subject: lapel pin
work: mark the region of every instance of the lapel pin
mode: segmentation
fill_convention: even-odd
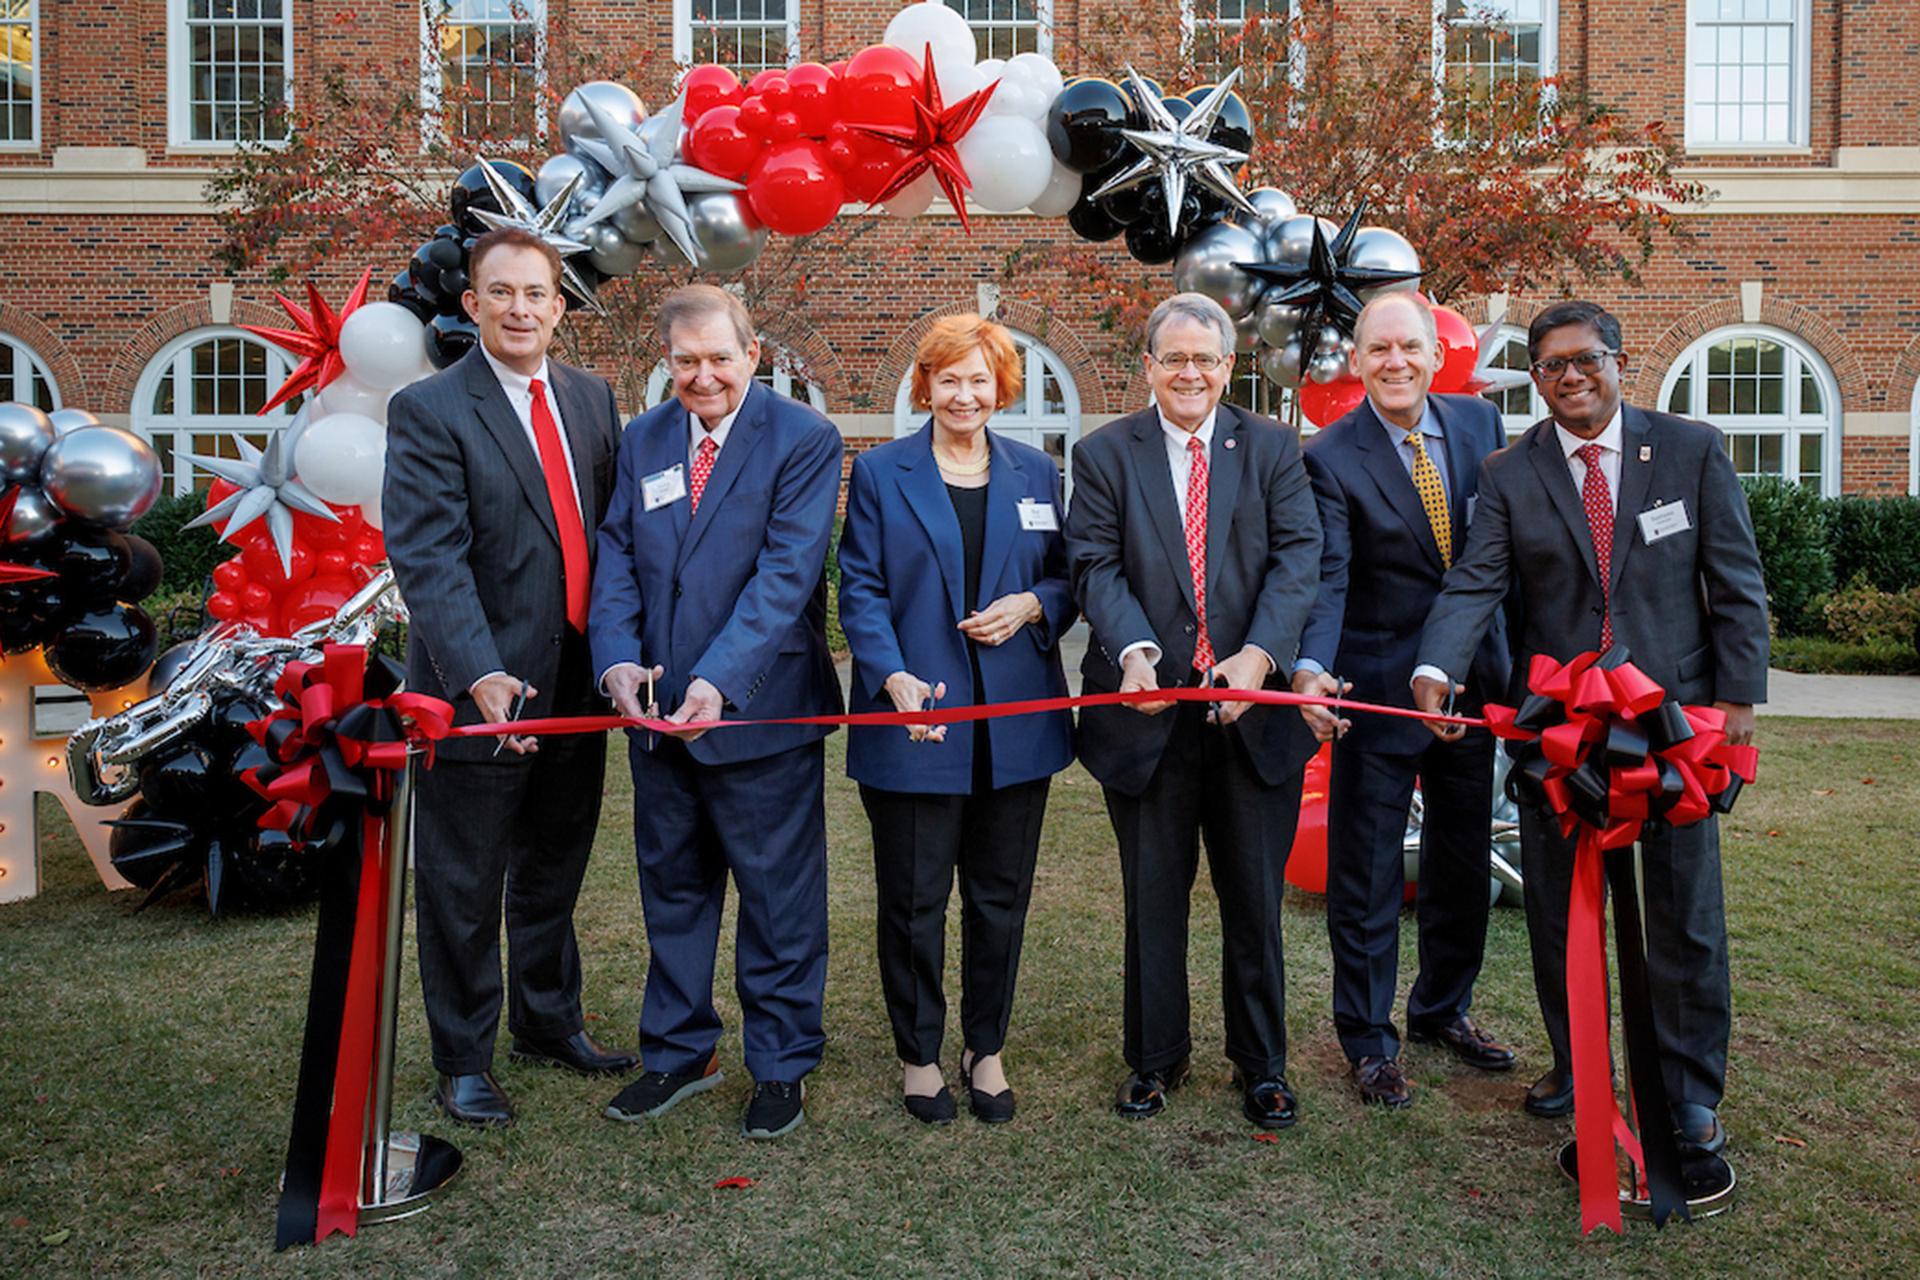
[[[1224,449],[1231,450],[1235,448],[1237,443],[1235,439],[1229,436],[1224,442]]]
[[[1642,444],[1639,449],[1638,456],[1640,462],[1650,462],[1652,455],[1652,450],[1650,445]]]

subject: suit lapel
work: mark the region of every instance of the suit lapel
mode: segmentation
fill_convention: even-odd
[[[901,460],[895,479],[905,500],[925,529],[934,550],[953,618],[956,623],[966,615],[967,607],[964,603],[964,552],[959,524],[932,451],[932,426],[929,422],[913,440],[913,446]],[[989,521],[993,503],[990,478]]]
[[[1364,401],[1354,422],[1356,446],[1362,451],[1364,468],[1376,487],[1406,525],[1417,543],[1436,569],[1444,570],[1438,545],[1425,509],[1387,428],[1373,411],[1370,402]]]
[[[1530,460],[1575,544],[1581,550],[1584,562],[1596,585],[1603,584],[1597,568],[1591,533],[1579,493],[1575,490],[1555,426],[1550,417],[1535,426],[1529,450]]]
[[[1215,429],[1209,452],[1209,472],[1206,583],[1210,599],[1225,554],[1243,468],[1242,456],[1245,452],[1241,420],[1237,412],[1223,403],[1216,408]]]
[[[757,382],[750,385],[703,491],[699,510],[692,514],[680,547],[676,568],[683,565],[710,525],[716,511],[739,476],[765,433],[766,390]],[[690,484],[692,461],[690,454],[686,459]]]
[[[1170,563],[1175,570],[1173,577],[1178,582],[1190,608],[1195,608],[1195,596],[1179,508],[1173,489],[1166,443],[1156,409],[1144,410],[1133,429],[1134,472],[1142,487],[1149,515],[1159,534]]]
[[[1477,471],[1479,459],[1474,453],[1473,442],[1467,438],[1467,423],[1457,420],[1463,416],[1448,408],[1443,397],[1432,396],[1429,402],[1443,431],[1449,483],[1449,513],[1452,525],[1454,554],[1457,559],[1464,546],[1467,533],[1467,499],[1462,496]]]
[[[566,435],[573,466],[583,522],[591,523],[594,512],[601,510],[601,498],[597,486],[601,433],[595,429],[601,411],[588,394],[589,386],[584,378],[572,368],[550,360],[549,372],[561,413],[561,426]]]
[[[1645,505],[1650,486],[1653,463],[1650,448],[1642,460],[1642,448],[1647,446],[1650,424],[1643,411],[1625,405],[1623,413],[1622,452],[1619,474],[1621,490],[1617,507],[1608,585],[1610,595],[1617,584],[1623,569],[1625,559],[1636,541],[1633,536],[1635,518]]]
[[[476,401],[476,412],[480,421],[492,436],[544,530],[558,546],[559,537],[546,486],[545,475],[535,451],[505,393],[478,346],[465,359],[467,389]]]
[[[970,609],[983,608],[993,598],[995,589],[1019,532],[1018,504],[1025,491],[1025,475],[1011,449],[989,431],[988,440],[992,458],[988,479],[986,519],[982,551],[980,589],[982,598],[968,603]]]

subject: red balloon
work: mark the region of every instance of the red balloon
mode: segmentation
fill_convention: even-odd
[[[339,546],[345,540],[345,529],[341,521],[325,519],[319,516],[303,512],[293,512],[294,529],[299,540],[315,550]]]
[[[909,156],[904,149],[878,139],[850,132],[844,145],[845,160],[841,162],[842,143],[829,143],[829,159],[835,162],[850,198],[871,203]]]
[[[831,222],[846,199],[846,187],[829,161],[824,145],[813,139],[798,139],[771,147],[757,162],[746,183],[749,202],[756,217],[772,230],[787,235],[803,235],[818,231]]]
[[[697,167],[726,178],[737,179],[745,175],[766,148],[766,139],[747,132],[739,126],[741,107],[721,106],[708,111],[688,133],[685,143],[687,155]]]
[[[217,591],[208,597],[206,604],[206,612],[217,620],[226,621],[238,618],[242,611],[242,604],[237,596],[227,591]]]
[[[286,597],[281,610],[288,630],[292,631],[310,623],[329,619],[354,593],[357,588],[351,578],[344,575],[319,576],[299,585]]]
[[[832,72],[837,79],[845,76],[849,63],[845,59],[828,64],[828,69]]]
[[[786,68],[775,67],[764,69],[753,76],[746,84],[746,93],[753,94],[770,95],[770,92],[782,92],[774,86],[784,86],[786,82]]]
[[[366,565],[376,564],[386,558],[383,535],[379,531],[368,527],[361,532],[352,545],[352,557],[356,563]]]
[[[742,101],[736,119],[737,127],[745,133],[756,136],[765,136],[771,129],[774,117],[773,111],[761,95],[752,95]]]
[[[838,97],[840,118],[852,123],[905,126],[914,122],[913,104],[919,96],[920,60],[900,49],[886,45],[874,45],[862,50],[849,60],[840,80]]]
[[[282,635],[288,633],[279,624],[277,613],[271,609],[249,612],[238,620],[263,635]]]
[[[237,555],[214,566],[211,576],[218,591],[229,592],[236,590],[245,585],[247,578],[247,573]]]
[[[1435,374],[1431,390],[1442,393],[1455,393],[1465,390],[1474,373],[1479,357],[1477,334],[1471,324],[1463,315],[1449,307],[1434,304],[1431,309],[1436,326],[1439,346],[1444,353],[1443,362]]]
[[[356,506],[337,506],[332,507],[339,519],[338,527],[340,531],[343,545],[349,545],[360,537],[368,528],[360,507]]]
[[[250,542],[242,552],[241,558],[251,581],[275,588],[303,581],[313,575],[314,555],[297,537],[292,543],[291,556],[291,569],[284,568],[279,554],[270,537],[264,535]]]
[[[745,94],[735,74],[728,68],[719,64],[705,64],[691,68],[681,82],[684,104],[682,114],[683,123],[691,127],[708,110],[721,105],[738,105]]]
[[[783,111],[775,114],[768,132],[769,139],[776,143],[790,141],[801,136],[802,131],[799,118],[793,111]]]
[[[1351,377],[1343,377],[1334,381],[1322,384],[1310,381],[1303,383],[1298,392],[1299,402],[1304,416],[1317,427],[1325,427],[1356,407],[1365,397],[1365,390],[1359,380]]]
[[[315,564],[315,578],[323,576],[342,576],[348,572],[353,562],[346,552],[339,550],[331,550],[317,554]]]
[[[802,134],[815,137],[824,136],[835,120],[838,98],[836,72],[820,63],[804,62],[787,70],[786,80],[791,92],[788,108],[797,116]]]
[[[268,609],[273,603],[272,593],[265,587],[257,584],[248,584],[239,594],[240,603],[248,612],[259,612]]]

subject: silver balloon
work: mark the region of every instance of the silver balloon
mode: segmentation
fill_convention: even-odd
[[[38,538],[54,527],[62,515],[37,487],[23,486],[19,491],[6,530],[6,541],[10,544],[24,543]]]
[[[1253,353],[1260,346],[1260,337],[1258,325],[1260,311],[1256,308],[1235,321],[1235,352],[1244,355]]]
[[[1239,263],[1263,261],[1261,240],[1251,229],[1229,222],[1218,222],[1204,229],[1187,241],[1178,254],[1173,269],[1173,284],[1179,292],[1198,292],[1219,302],[1230,316],[1239,317],[1250,312],[1264,285],[1238,267]]]
[[[1347,371],[1347,362],[1335,351],[1315,355],[1308,364],[1308,375],[1314,382],[1322,384],[1329,383],[1338,379]]]
[[[58,438],[42,459],[40,478],[42,490],[64,513],[114,528],[126,528],[148,510],[160,494],[161,470],[157,455],[146,441],[126,429],[99,425],[82,427]]]
[[[743,194],[716,192],[693,196],[686,202],[701,269],[721,273],[740,271],[755,261],[764,249],[769,235],[768,229],[754,218]]]
[[[661,223],[648,212],[643,204],[635,204],[624,207],[609,220],[625,239],[634,244],[641,245],[660,237],[662,230]]]
[[[1297,338],[1281,346],[1264,348],[1260,356],[1260,368],[1269,380],[1284,388],[1294,389],[1300,387],[1303,377],[1302,346]]]
[[[1339,227],[1325,218],[1316,219],[1310,215],[1296,214],[1273,223],[1266,229],[1264,247],[1267,261],[1279,264],[1304,264],[1311,254],[1313,227],[1317,220],[1327,243],[1331,243],[1338,235]]]
[[[100,419],[88,411],[75,408],[63,408],[52,412],[49,416],[56,434],[64,434],[84,426],[101,425]]]
[[[1422,265],[1418,252],[1403,236],[1389,228],[1378,226],[1368,226],[1358,229],[1351,245],[1347,262],[1350,267],[1399,271],[1419,271]],[[1363,303],[1385,293],[1397,291],[1418,292],[1420,279],[1414,279],[1357,290],[1357,295]]]
[[[585,99],[590,97],[601,109],[635,130],[647,117],[647,110],[639,96],[626,86],[610,81],[592,81],[574,88],[564,99],[559,112],[560,133],[569,152],[579,152],[579,140],[598,142],[603,140],[599,128],[595,125],[585,104]]]
[[[588,225],[576,222],[567,228],[566,235],[592,247],[586,258],[596,269],[610,276],[628,275],[638,269],[645,257],[645,246],[628,241],[611,222]]]
[[[1260,304],[1255,313],[1261,339],[1269,345],[1277,348],[1284,346],[1293,339],[1304,316],[1303,308],[1293,304],[1279,302],[1276,297],[1270,295]]]
[[[37,480],[43,455],[55,440],[56,430],[49,416],[35,406],[21,402],[0,403],[0,485],[18,483],[31,484]]]
[[[1250,228],[1261,229],[1295,215],[1297,208],[1292,198],[1278,188],[1265,187],[1252,190],[1245,194],[1257,212],[1251,213],[1236,208],[1229,211],[1228,220]]]
[[[536,203],[543,206],[553,200],[576,177],[580,177],[583,183],[590,180],[588,175],[598,169],[579,156],[563,151],[551,157],[540,166],[535,179]]]
[[[1320,328],[1315,340],[1314,349],[1316,355],[1337,354],[1340,350],[1343,335],[1337,327],[1329,324]]]

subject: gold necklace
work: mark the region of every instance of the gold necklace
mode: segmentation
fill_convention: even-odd
[[[983,454],[977,463],[960,464],[949,461],[936,449],[935,454],[937,464],[942,470],[957,476],[971,477],[986,473],[990,465],[991,459],[990,451]]]

